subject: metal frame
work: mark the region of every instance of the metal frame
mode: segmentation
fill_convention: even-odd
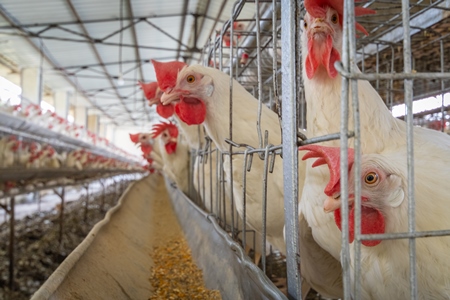
[[[351,299],[351,294],[358,300],[361,294],[358,284],[353,288],[350,278],[350,251],[348,231],[348,198],[348,169],[347,152],[349,141],[354,142],[356,182],[355,197],[359,200],[361,151],[357,90],[357,79],[368,80],[377,87],[389,108],[398,103],[394,98],[397,81],[404,81],[404,97],[407,109],[408,186],[409,200],[409,215],[413,215],[415,205],[413,193],[414,182],[413,147],[412,129],[415,124],[415,118],[432,113],[439,113],[443,126],[448,118],[445,113],[448,109],[442,101],[442,107],[434,110],[413,115],[412,110],[412,103],[425,95],[431,96],[442,95],[449,91],[448,84],[450,73],[446,72],[448,64],[445,60],[445,46],[450,40],[449,35],[442,36],[431,41],[426,41],[422,32],[426,26],[409,25],[412,18],[415,23],[428,21],[423,16],[432,8],[447,10],[439,5],[444,2],[440,0],[428,4],[421,0],[413,1],[403,0],[401,5],[387,1],[370,1],[364,4],[365,7],[390,7],[375,18],[361,18],[358,22],[371,29],[369,37],[355,39],[354,16],[354,0],[345,0],[344,25],[344,46],[341,63],[336,63],[336,68],[343,78],[342,91],[341,116],[342,121],[340,132],[307,138],[298,133],[298,129],[304,128],[305,120],[304,98],[300,79],[301,73],[299,35],[298,26],[305,10],[297,0],[281,0],[281,30],[282,59],[281,72],[275,54],[273,59],[272,75],[262,86],[262,73],[261,53],[272,46],[274,54],[277,48],[277,23],[269,21],[272,26],[272,40],[261,41],[268,36],[262,31],[261,20],[270,18],[271,12],[276,20],[276,10],[271,11],[268,7],[264,7],[264,18],[257,14],[253,20],[242,20],[254,24],[246,26],[248,31],[236,33],[232,25],[234,21],[239,21],[239,11],[248,1],[236,1],[231,19],[224,24],[219,36],[211,38],[209,43],[204,46],[201,62],[207,65],[213,60],[212,67],[217,67],[239,81],[263,103],[261,94],[270,94],[275,100],[278,96],[275,91],[279,88],[283,99],[282,112],[283,146],[267,146],[260,131],[260,145],[235,144],[232,140],[233,125],[230,125],[230,137],[228,141],[233,147],[221,156],[245,155],[245,160],[243,168],[244,174],[250,169],[252,159],[259,159],[253,154],[258,154],[264,161],[266,166],[273,164],[266,159],[278,155],[283,155],[287,258],[288,297],[292,299],[301,299],[301,277],[299,266],[297,203],[298,199],[297,164],[297,146],[340,139],[341,149],[341,197],[343,202],[342,217],[344,221],[342,227],[342,258],[345,299]],[[356,204],[355,253],[355,278],[359,278],[360,271],[361,242],[366,240],[407,238],[410,242],[411,271],[410,276],[412,300],[417,298],[417,291],[415,263],[415,238],[421,237],[450,235],[450,230],[414,232],[414,217],[409,217],[409,231],[404,233],[376,235],[362,235],[359,223],[361,214],[357,199]],[[411,51],[412,39],[425,42],[414,44],[414,50],[423,49],[432,43],[439,53],[431,63],[437,66],[436,71],[418,72],[414,70],[414,58]],[[437,80],[439,87],[425,93],[421,91],[414,97],[412,81],[419,80]],[[222,45],[224,36],[228,31],[232,37],[238,34],[245,37],[235,46],[227,48]],[[380,42],[379,38],[390,34],[398,27],[404,27],[403,35],[393,42]],[[245,66],[239,64],[240,55],[245,51],[255,54],[249,59],[257,62],[254,68],[249,64]],[[354,131],[349,131],[348,126],[349,117],[353,119],[355,126]],[[252,68],[258,71],[254,77],[247,76],[245,72]],[[393,49],[399,45],[403,51],[400,55]],[[250,1],[255,3],[258,12],[262,1]],[[278,86],[277,81],[282,73],[282,87]],[[357,66],[349,62],[357,62],[363,72],[359,72]],[[219,171],[221,186],[225,177]],[[246,179],[244,175],[243,190],[245,196]],[[382,62],[382,57],[386,57],[385,53],[393,53]],[[262,89],[273,83],[272,89]],[[349,115],[350,104],[354,113]],[[353,97],[348,99],[351,88]],[[255,130],[261,130],[257,122]],[[278,1],[273,1],[273,8]],[[220,203],[221,197],[215,199]],[[271,188],[263,185],[263,189]],[[390,20],[387,26],[385,20]]]

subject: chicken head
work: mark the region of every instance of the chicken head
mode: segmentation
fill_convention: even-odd
[[[307,12],[304,18],[302,40],[304,47],[304,53],[306,53],[305,64],[306,74],[309,79],[312,79],[319,67],[323,67],[326,71],[329,77],[333,78],[337,76],[337,71],[334,66],[335,62],[340,60],[340,52],[342,48],[343,10],[343,0],[305,0],[304,3]],[[355,7],[355,16],[374,14],[374,10],[361,7]],[[369,35],[362,25],[356,22],[356,29],[367,35]]]
[[[401,177],[389,171],[388,165],[380,154],[368,154],[362,156],[361,169],[361,234],[377,234],[385,232],[386,224],[385,219],[387,207],[398,207],[404,200],[404,195]],[[303,160],[310,158],[317,158],[312,167],[327,164],[330,172],[330,180],[323,192],[328,196],[324,204],[324,211],[329,212],[334,211],[335,222],[339,229],[341,229],[341,220],[340,179],[340,148],[336,147],[328,147],[316,145],[301,146],[298,150],[308,150],[309,152],[303,156]],[[349,177],[348,185],[349,187],[349,239],[352,243],[354,239],[355,222],[354,189],[355,182],[353,161],[354,162],[354,150],[350,148],[348,153]],[[377,246],[382,240],[366,240],[361,243],[366,246]]]
[[[153,127],[153,138],[158,138],[156,137],[161,136],[162,141],[165,146],[166,152],[169,154],[176,152],[177,145],[178,139],[178,129],[175,124],[171,122],[165,123],[167,122],[161,122],[163,123],[155,124]]]

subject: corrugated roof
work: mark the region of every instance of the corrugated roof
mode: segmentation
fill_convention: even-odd
[[[146,103],[142,93],[136,84],[139,79],[145,82],[155,81],[154,70],[149,60],[154,59],[164,61],[184,58],[190,62],[198,62],[203,47],[210,37],[215,35],[215,30],[220,30],[223,24],[230,16],[235,1],[227,0],[216,1],[208,0],[170,0],[160,1],[138,0],[96,0],[48,0],[42,1],[20,0],[4,0],[0,5],[0,47],[2,57],[13,63],[18,69],[26,67],[42,67],[44,72],[44,85],[52,89],[69,89],[76,90],[77,105],[99,108],[98,112],[107,111],[108,117],[103,116],[102,122],[109,118],[109,122],[125,125],[143,126],[149,119],[155,118],[154,109],[144,108]],[[239,17],[254,17],[254,4],[246,5],[245,11]],[[195,19],[197,19],[197,39],[194,44]],[[123,86],[118,81],[121,72],[123,76]],[[148,117],[147,111],[154,112]]]

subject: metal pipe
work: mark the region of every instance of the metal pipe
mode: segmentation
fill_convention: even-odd
[[[89,184],[87,184],[86,186],[85,184],[86,193],[86,197],[84,213],[84,221],[86,224],[87,220],[88,214],[89,196]]]
[[[413,81],[410,79],[405,79],[404,82],[405,96],[404,94],[406,108],[407,134],[407,155],[408,187],[408,231],[411,233],[415,231],[415,208],[414,173],[414,148],[413,114]],[[405,74],[412,73],[411,58],[412,55],[411,50],[410,25],[409,24],[410,17],[409,8],[409,0],[402,0],[403,41],[404,69]],[[410,280],[410,299],[415,300],[417,299],[416,257],[416,246],[414,238],[409,238]]]
[[[356,74],[352,74],[344,69],[341,62],[336,62],[335,65],[336,70],[344,77],[351,79],[358,79],[371,81],[376,80],[404,80],[425,79],[429,80],[434,79],[450,79],[450,72],[431,72],[409,73],[407,72],[390,74],[392,73],[376,73],[364,74],[360,73]]]
[[[287,280],[287,291],[289,299],[302,299],[301,283],[299,243],[298,238],[299,227],[298,218],[298,175],[297,122],[297,103],[296,98],[298,85],[297,74],[301,69],[300,60],[296,55],[301,55],[296,48],[296,43],[299,36],[297,20],[296,16],[300,13],[300,5],[299,1],[291,0],[281,0],[282,58],[282,121],[283,157],[284,198],[285,216],[285,229]]]
[[[262,83],[262,76],[261,63],[262,65],[261,57],[261,53],[260,20],[259,4],[259,0],[255,0],[255,6],[256,10],[255,14],[256,18],[255,23],[256,45],[257,59],[257,70],[258,92],[258,103],[257,122],[256,122],[258,137],[259,144],[259,148],[263,148],[263,142],[261,126],[261,118],[263,90]]]
[[[348,220],[349,213],[348,202],[348,136],[349,98],[349,79],[342,76],[341,101],[340,150],[340,185],[342,206],[341,207],[341,216],[342,222],[341,226],[342,236],[341,263],[343,270],[343,280],[344,300],[351,300],[351,283],[350,279],[351,275],[350,262],[349,237],[348,228],[349,227]],[[343,33],[343,39],[342,61],[343,69],[349,72],[350,70],[350,47],[349,43],[350,37],[349,27],[354,26],[354,13],[353,9],[354,5],[352,0],[344,0]]]
[[[355,192],[355,234],[360,233],[361,231],[361,143],[360,120],[359,108],[358,89],[358,83],[356,79],[351,79],[350,81],[352,98],[352,106],[354,130],[354,168],[354,176],[355,180],[354,184]],[[354,6],[346,7],[353,16],[350,16],[348,26],[349,49],[350,73],[360,73],[356,65],[356,34],[354,18]],[[353,257],[354,263],[354,270],[355,274],[353,298],[356,299],[361,299],[361,283],[359,279],[361,272],[361,240],[354,243],[355,256]],[[377,56],[376,71],[379,72],[379,56],[377,51]],[[379,85],[379,81],[376,84],[378,90]],[[349,247],[348,243],[346,246]]]
[[[104,207],[106,198],[106,189],[105,184],[103,180],[100,180],[100,182],[102,186],[102,196],[101,200],[100,211],[102,212],[104,211]]]
[[[263,272],[266,273],[266,247],[267,225],[267,182],[268,170],[269,150],[270,146],[268,144],[265,149],[264,158],[263,184],[262,215],[262,262]]]
[[[60,209],[59,224],[59,237],[58,239],[60,247],[62,244],[63,229],[64,221],[64,217],[65,199],[65,187],[62,187],[61,194],[58,194],[59,197],[60,195],[61,203]]]
[[[10,291],[13,291],[14,287],[14,265],[15,237],[15,198],[14,196],[10,198],[10,208],[9,212],[10,216],[10,230],[9,249],[9,287]]]

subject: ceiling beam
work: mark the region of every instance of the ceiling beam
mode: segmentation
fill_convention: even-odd
[[[142,64],[142,60],[140,54],[139,48],[139,44],[136,31],[134,25],[131,29],[133,41],[136,47],[135,50],[135,56],[137,60],[138,62],[139,60],[139,73],[140,77],[139,77],[141,82],[145,82],[144,72],[143,71]],[[128,12],[128,15],[131,19],[134,18],[133,8],[132,5],[131,0],[126,0]],[[148,107],[146,99],[142,98],[142,102],[143,110],[146,114],[147,121],[150,121],[150,115],[148,111]],[[136,89],[133,94],[136,94]]]
[[[20,26],[25,28],[38,27],[43,27],[47,26],[52,27],[62,25],[74,25],[94,23],[109,22],[120,21],[120,18],[114,17],[116,18],[96,19],[92,20],[74,21],[65,21],[54,23],[41,23],[21,24]],[[136,21],[140,20],[142,21],[150,19],[159,18],[164,18],[179,17],[184,16],[181,14],[165,14],[161,15],[144,16],[136,17],[122,18],[122,20]],[[17,26],[13,25],[8,26],[0,26],[0,29],[17,29]]]
[[[121,103],[124,108],[128,113],[131,120],[133,120],[136,124],[136,122],[133,117],[131,112],[128,108],[125,103],[123,103],[121,94],[119,92],[115,83],[112,78],[109,74],[97,49],[94,43],[91,42],[91,47],[100,65],[107,77],[110,83],[114,88],[116,94]],[[79,26],[80,26],[86,36],[90,36],[89,33],[83,23],[74,5],[73,6],[72,0],[66,0],[67,3],[71,11],[75,17],[78,22],[80,22]]]
[[[183,4],[182,17],[180,27],[178,40],[179,42],[178,48],[177,46],[176,60],[179,60],[180,58],[180,53],[182,41],[184,33],[186,18],[186,16],[189,4],[189,0],[184,0]]]
[[[34,38],[39,38],[45,40],[52,40],[69,42],[84,43],[95,44],[99,44],[107,46],[111,46],[132,48],[136,48],[136,46],[132,44],[123,44],[110,42],[106,42],[101,39],[93,39],[91,38],[83,40],[81,39],[65,38],[48,36],[38,35],[32,32],[26,31],[18,25],[17,29],[21,30],[22,33],[10,32],[0,32],[1,35],[5,35],[25,37]],[[139,48],[143,49],[154,50],[166,51],[170,52],[170,51],[174,52],[178,51],[178,48],[173,48],[161,47],[153,46],[139,45]]]
[[[183,41],[177,39],[161,28],[153,23],[147,20],[146,23],[151,26],[158,30],[158,31],[162,33],[166,36],[172,40],[176,42],[187,49],[190,47],[181,42]]]
[[[73,66],[67,66],[63,68],[65,69],[87,69],[93,67],[97,67],[101,65],[99,64],[87,64],[83,65]],[[141,64],[150,63],[150,59],[141,59],[139,60],[124,60],[123,59],[122,64],[137,64],[137,63]],[[167,56],[165,57],[151,58],[158,61],[159,60],[165,60],[173,58],[173,56]],[[120,63],[121,62],[115,61],[113,62],[104,62],[104,65],[116,65]]]
[[[93,101],[83,90],[79,90],[79,88],[75,82],[71,79],[67,72],[63,71],[62,73],[66,79],[75,89],[80,91],[80,92],[86,99],[90,104],[100,111],[112,121],[115,125],[119,125],[112,116],[111,116]],[[47,54],[43,46],[42,52],[40,47],[29,37],[25,37],[26,41],[39,53],[41,53],[42,57],[54,68],[60,68]],[[10,15],[8,11],[0,4],[0,14],[12,27],[20,29],[21,27],[20,22]]]
[[[199,51],[198,44],[198,39],[201,34],[203,31],[203,26],[206,19],[207,13],[208,12],[211,1],[212,0],[207,0],[203,13],[199,14],[198,10],[196,15],[194,15],[195,19],[193,26],[193,33],[190,35],[188,44],[190,44],[192,40],[192,49],[197,49],[195,50]],[[191,53],[191,57],[187,59],[186,63],[191,63],[193,57],[193,53]],[[201,21],[199,25],[198,23],[198,18],[201,17]],[[200,1],[199,4],[197,5],[200,5]]]
[[[214,21],[213,27],[212,25],[209,35],[207,36],[210,37],[216,29],[217,24],[219,21],[224,9],[226,4],[228,0],[223,0],[221,6],[217,15]]]

